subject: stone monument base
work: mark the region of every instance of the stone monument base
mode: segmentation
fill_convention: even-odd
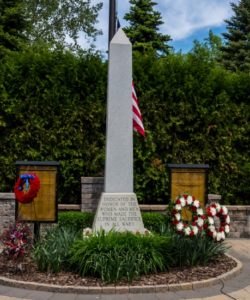
[[[128,231],[133,232],[139,232],[143,233],[145,231],[137,198],[135,193],[102,193],[101,198],[99,202],[94,221],[93,226],[93,231],[96,232],[101,230],[108,231],[112,230],[120,232]]]

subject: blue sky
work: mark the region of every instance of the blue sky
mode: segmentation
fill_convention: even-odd
[[[164,34],[169,34],[173,40],[170,44],[174,47],[175,51],[187,52],[192,48],[194,39],[195,40],[203,41],[207,36],[210,29],[216,34],[220,34],[226,30],[225,24],[224,20],[230,18],[233,14],[230,3],[238,3],[240,0],[155,0],[156,3],[155,10],[161,13],[164,24],[160,27],[160,31]],[[103,31],[103,35],[98,37],[95,43],[97,49],[105,53],[108,47],[108,20],[109,0],[103,0],[103,7],[99,14],[97,27]],[[119,19],[122,27],[128,25],[123,18],[125,13],[128,12],[130,7],[129,0],[117,0],[117,10]],[[80,42],[85,48],[88,42],[81,36]],[[101,2],[101,0],[92,0],[93,5],[95,3]]]

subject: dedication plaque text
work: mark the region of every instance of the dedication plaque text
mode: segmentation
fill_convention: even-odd
[[[117,231],[143,231],[144,229],[139,206],[137,200],[136,195],[133,193],[122,194],[116,193],[103,193],[99,204],[95,218],[93,228],[95,232],[102,229],[106,231],[114,230]]]

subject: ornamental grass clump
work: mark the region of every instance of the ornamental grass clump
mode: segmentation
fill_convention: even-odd
[[[168,259],[166,250],[169,242],[169,237],[163,237],[152,235],[147,236],[138,234],[138,235],[129,232],[123,233],[111,232],[108,233],[102,232],[82,240],[77,240],[72,246],[70,252],[70,261],[71,270],[78,273],[82,276],[93,276],[101,279],[105,282],[116,282],[124,278],[129,282],[140,275],[154,273],[161,271],[165,271],[168,267]]]
[[[171,267],[190,267],[198,265],[204,265],[220,256],[224,255],[227,252],[229,248],[225,242],[221,242],[219,243],[209,237],[205,235],[194,236],[190,238],[189,236],[185,236],[174,233],[173,234],[170,241],[169,246],[166,250],[172,258]]]
[[[48,230],[44,238],[39,241],[35,246],[33,254],[33,258],[37,265],[40,271],[45,271],[55,273],[59,272],[63,269],[67,267],[67,263],[70,246],[74,243],[75,240],[81,236],[81,233],[73,228],[67,227],[55,227]]]

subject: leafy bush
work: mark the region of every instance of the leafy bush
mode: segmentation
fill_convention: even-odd
[[[102,232],[97,235],[81,240],[77,240],[72,246],[70,252],[70,261],[71,269],[83,276],[88,275],[100,278],[105,282],[116,282],[122,278],[126,278],[130,282],[136,277],[143,274],[147,274],[166,270],[170,259],[171,259],[166,251],[170,238],[151,235],[147,236],[135,235],[131,233],[122,233],[110,232],[106,234]]]
[[[93,222],[95,214],[94,213],[86,212],[74,212],[70,211],[68,212],[60,212],[58,215],[58,225],[61,227],[69,227],[74,228],[75,231],[79,231],[82,230],[87,227],[92,227]]]
[[[69,212],[60,212],[58,216],[58,225],[63,227],[68,226],[74,228],[76,231],[81,230],[88,227],[92,227],[93,222],[95,214],[90,212],[73,212],[67,211]],[[162,229],[166,226],[167,218],[167,216],[163,214],[159,213],[153,213],[149,212],[143,213],[142,211],[142,218],[144,223],[144,227],[151,231],[155,232],[156,233],[160,233]]]
[[[67,260],[70,247],[75,240],[80,237],[80,233],[69,227],[55,227],[48,230],[44,238],[36,244],[34,249],[33,256],[34,260],[37,264],[39,270],[42,271],[54,272],[55,273],[61,271],[67,264]]]
[[[16,223],[16,224],[9,227],[9,229],[5,230],[4,231],[0,237],[0,241],[3,245],[3,252],[8,258],[13,259],[15,260],[20,259],[31,250],[33,241],[32,238],[32,233],[28,225],[20,223]]]
[[[12,190],[15,179],[15,160],[45,161],[60,161],[60,176],[58,194],[60,202],[79,203],[81,194],[80,176],[101,175],[104,165],[104,148],[106,85],[106,65],[98,54],[92,54],[80,52],[76,54],[61,49],[51,50],[44,44],[35,44],[22,52],[10,54],[6,63],[1,61],[0,68],[0,132],[1,136],[0,151],[0,171],[2,175],[0,179],[0,190],[8,192]]]
[[[250,153],[249,147],[250,127],[249,117],[250,113],[250,104],[249,84],[245,83],[250,80],[249,74],[233,74],[218,66],[201,51],[195,50],[191,53],[184,55],[179,54],[169,55],[163,59],[154,59],[149,56],[137,55],[134,60],[134,71],[133,75],[144,123],[147,138],[142,142],[141,136],[135,135],[134,159],[135,173],[135,188],[139,201],[143,203],[167,203],[170,199],[168,163],[208,163],[211,167],[209,174],[209,192],[221,194],[226,203],[249,203],[249,195],[246,191],[248,176],[248,172],[242,168],[249,161]],[[240,187],[238,182],[244,182]]]
[[[210,261],[217,257],[226,253],[229,248],[225,242],[217,242],[210,238],[205,235],[201,236],[202,235],[195,236],[191,238],[176,234],[172,233],[171,240],[166,251],[168,251],[168,253],[172,258],[171,267],[186,267],[198,265],[206,265]]]
[[[146,130],[146,139],[142,141],[142,136],[134,135],[134,160],[135,190],[140,203],[168,203],[170,197],[168,163],[208,163],[211,167],[209,174],[209,193],[220,193],[224,202],[232,204],[249,204],[249,169],[247,165],[250,160],[250,111],[249,74],[229,72],[215,63],[202,47],[197,47],[188,54],[170,54],[166,57],[157,59],[148,55],[134,54],[134,79]],[[107,65],[98,54],[72,53],[68,51],[50,50],[44,45],[38,47],[34,45],[24,51],[8,55],[0,64],[0,132],[1,136],[0,151],[0,190],[8,192],[12,190],[15,179],[15,170],[14,161],[19,160],[55,160],[60,162],[59,200],[63,203],[79,203],[81,195],[80,176],[102,176],[104,168],[105,125]]]
[[[159,213],[145,212],[147,213],[142,213],[142,217],[144,225],[145,228],[156,233],[160,233],[162,230],[166,225],[167,219],[166,215]]]

